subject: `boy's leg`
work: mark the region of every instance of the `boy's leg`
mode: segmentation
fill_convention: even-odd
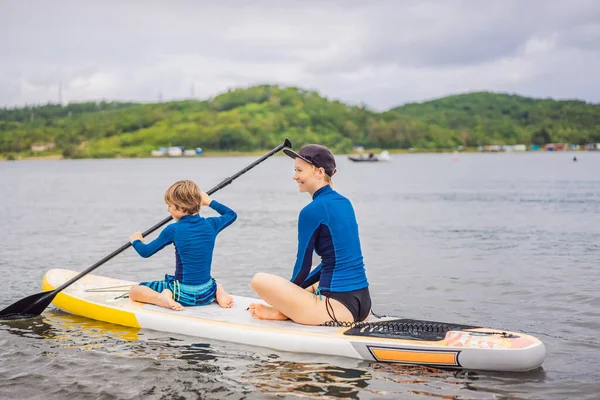
[[[130,289],[129,294],[130,299],[136,301],[144,303],[148,303],[178,311],[182,311],[184,308],[178,303],[173,300],[172,293],[168,288],[159,293],[146,286],[138,285],[139,286],[134,286]]]
[[[250,311],[255,318],[262,319],[276,319],[281,320],[289,318],[298,323],[309,325],[319,325],[332,320],[327,310],[326,300],[325,296],[321,297],[304,289],[281,277],[264,273],[256,273],[251,282],[251,287],[260,297],[268,303],[271,307],[258,303],[251,304]],[[329,299],[329,303],[337,320],[352,322],[354,318],[348,309],[337,300]]]
[[[218,285],[217,283],[216,299],[219,305],[223,308],[231,308],[233,304],[233,297],[226,292],[223,288],[223,286],[219,283]]]

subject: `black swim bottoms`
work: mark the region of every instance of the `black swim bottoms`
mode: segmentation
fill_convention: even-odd
[[[352,322],[360,322],[365,320],[368,316],[370,312],[372,303],[368,287],[362,289],[348,292],[337,292],[321,291],[321,294],[327,297],[338,301],[344,305],[351,313],[354,319]],[[333,312],[333,309],[328,307],[328,311],[333,321],[338,322]]]

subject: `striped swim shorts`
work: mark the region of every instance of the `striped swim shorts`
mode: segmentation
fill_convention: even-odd
[[[138,285],[145,286],[159,293],[168,288],[173,294],[173,299],[182,305],[187,306],[207,305],[211,303],[215,300],[217,287],[216,281],[212,278],[206,283],[199,285],[193,285],[183,284],[176,280],[173,275],[168,275],[168,273],[163,281],[142,282]]]

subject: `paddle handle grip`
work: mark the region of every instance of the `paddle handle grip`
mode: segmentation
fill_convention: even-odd
[[[232,176],[225,179],[216,186],[208,191],[207,194],[210,195],[232,183],[234,180],[284,148],[292,148],[292,143],[287,137],[283,143],[274,148],[266,154]],[[73,278],[57,288],[53,291],[54,295],[72,284],[87,274],[91,272],[127,249],[133,245],[129,242],[128,242],[119,248],[106,256]],[[142,233],[144,238],[172,220],[172,216],[169,216]]]

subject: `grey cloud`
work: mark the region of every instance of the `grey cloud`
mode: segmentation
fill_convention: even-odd
[[[348,57],[306,66],[312,72],[347,71],[351,68],[387,63],[407,67],[426,67],[441,68],[472,65],[517,56],[529,39],[550,37],[566,29],[575,29],[585,23],[600,23],[600,8],[589,1],[571,1],[566,9],[563,3],[543,1],[519,1],[489,2],[474,1],[448,2],[433,1],[414,3],[406,7],[398,6],[405,3],[386,3],[386,8],[377,7],[366,9],[363,15],[364,20],[377,20],[377,25],[366,31],[364,39],[357,45],[361,50],[348,53]],[[585,32],[576,32],[570,40],[578,40]],[[587,40],[586,44],[592,44],[593,40]]]
[[[593,52],[600,53],[600,17],[597,22],[574,27],[561,33],[558,40],[559,45],[566,47],[571,47]]]
[[[234,85],[277,82],[312,88],[350,103],[373,102],[374,107],[390,107],[405,101],[416,101],[428,96],[450,94],[459,89],[501,90],[508,87],[558,97],[580,93],[599,101],[598,87],[599,79],[591,77],[585,86],[573,76],[574,66],[553,67],[549,62],[553,55],[577,53],[598,70],[600,9],[593,0],[549,1],[542,0],[468,1],[443,1],[439,0],[366,2],[362,1],[229,1],[218,3],[199,1],[52,1],[0,1],[0,72],[4,83],[0,89],[0,105],[37,101],[43,103],[55,97],[58,81],[78,100],[100,96],[120,100],[154,101],[161,89],[166,98],[189,95],[191,82],[197,82],[196,97],[208,96]],[[540,54],[529,55],[531,43],[551,43],[551,48],[537,50]],[[539,81],[538,76],[550,76],[562,82],[550,88]],[[507,62],[514,81],[508,81],[499,65]]]

